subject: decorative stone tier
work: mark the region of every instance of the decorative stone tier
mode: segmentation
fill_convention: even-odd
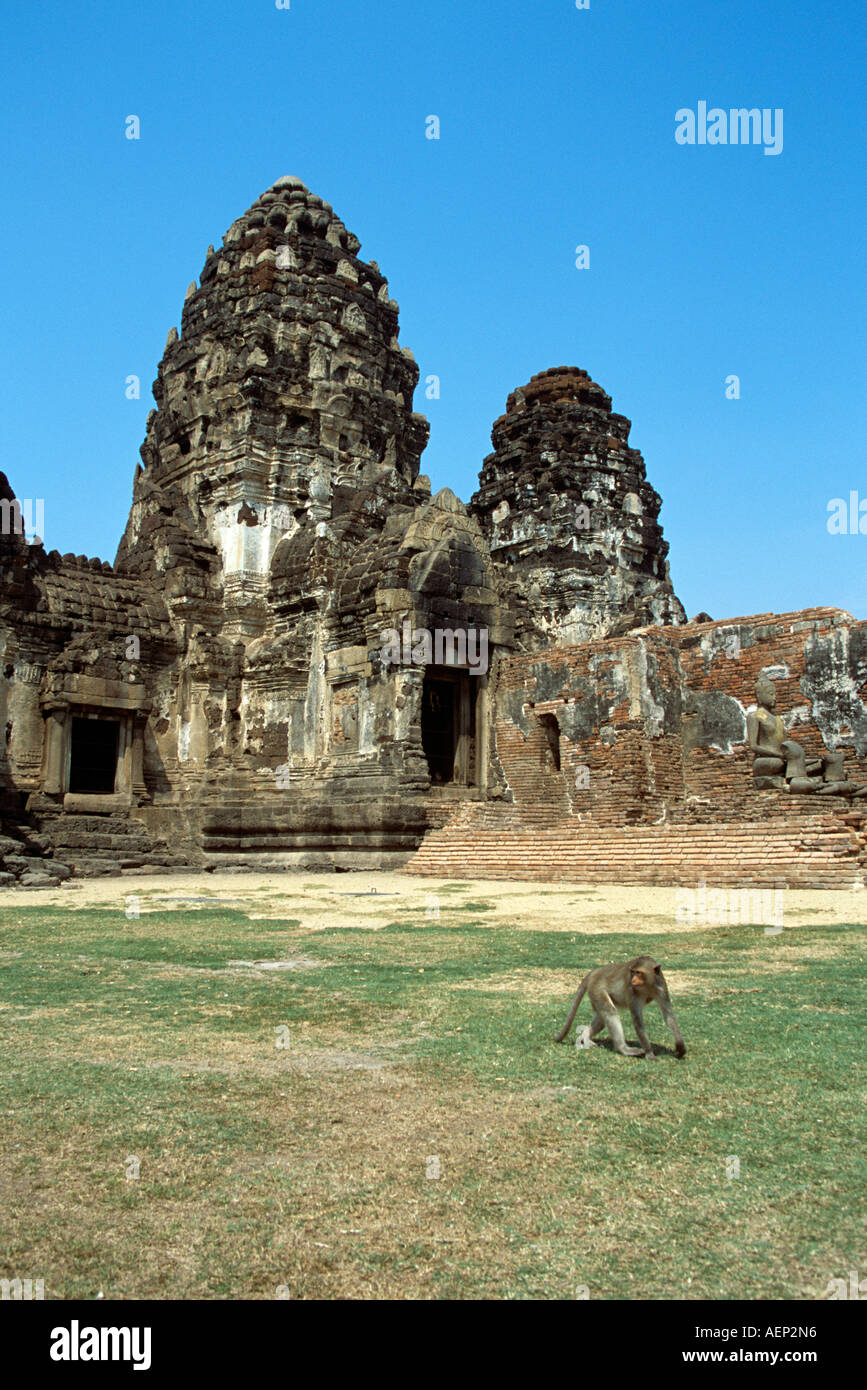
[[[32,859],[33,871],[53,874],[55,861],[69,869],[74,877],[118,876],[126,872],[161,871],[185,866],[190,862],[186,855],[170,850],[164,839],[152,836],[141,822],[130,816],[128,809],[115,808],[81,813],[56,811],[52,814],[43,813],[38,816],[39,834],[24,826],[18,828],[30,855],[46,856]],[[15,853],[10,856],[8,846],[0,866],[19,865]]]

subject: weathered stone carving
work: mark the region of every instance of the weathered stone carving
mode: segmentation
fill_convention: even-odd
[[[326,205],[297,179],[286,176],[267,190],[227,232],[222,249],[208,254],[197,289],[193,284],[183,306],[180,337],[168,342],[153,390],[159,409],[151,413],[134,490],[132,513],[115,562],[120,573],[149,576],[160,572],[175,575],[168,600],[173,611],[208,608],[196,616],[214,631],[247,638],[262,636],[269,627],[268,591],[271,562],[279,543],[331,520],[335,495],[367,489],[372,512],[383,518],[393,506],[410,504],[429,425],[410,408],[419,373],[410,353],[398,345],[397,304],[384,295],[385,277],[357,257],[361,245]]]

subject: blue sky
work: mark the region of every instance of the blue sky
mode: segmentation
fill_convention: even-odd
[[[583,367],[611,394],[659,492],[674,584],[690,615],[703,608],[717,618],[832,603],[867,618],[867,535],[828,535],[828,501],[855,491],[867,503],[865,389],[863,6],[851,0],[827,6],[795,0],[592,1],[585,11],[569,0],[292,0],[288,11],[267,0],[75,5],[50,1],[5,12],[2,123],[4,154],[2,408],[0,463],[20,497],[44,498],[46,546],[112,559],[125,522],[158,359],[208,247],[281,174],[295,174],[328,202],[362,241],[361,256],[378,261],[401,308],[401,341],[413,349],[422,374],[441,377],[440,400],[415,399],[432,424],[422,469],[467,501],[508,393],[536,372],[564,363]],[[681,146],[674,141],[676,110],[708,106],[783,108],[783,151],[774,157],[758,146]],[[141,400],[126,400],[125,379],[141,376]],[[140,116],[141,140],[125,139],[127,115]],[[576,245],[590,246],[590,269],[575,269]],[[425,118],[439,115],[441,139],[425,139]],[[725,399],[728,375],[740,377],[740,400]]]

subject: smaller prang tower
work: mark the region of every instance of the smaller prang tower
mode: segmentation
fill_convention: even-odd
[[[506,414],[496,420],[491,431],[494,450],[484,461],[479,488],[469,505],[489,542],[493,563],[504,577],[516,611],[518,644],[530,650],[553,645],[571,645],[649,625],[683,623],[687,617],[671,586],[667,549],[658,520],[662,499],[647,481],[642,454],[628,444],[631,421],[612,411],[610,397],[579,367],[558,367],[533,376],[528,384],[508,395]]]

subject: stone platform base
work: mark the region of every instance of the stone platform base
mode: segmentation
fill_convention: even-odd
[[[208,870],[218,870],[222,872],[333,872],[396,871],[404,868],[413,856],[413,851],[371,850],[356,850],[339,849],[331,851],[304,850],[279,852],[214,853],[206,853],[203,866]]]

